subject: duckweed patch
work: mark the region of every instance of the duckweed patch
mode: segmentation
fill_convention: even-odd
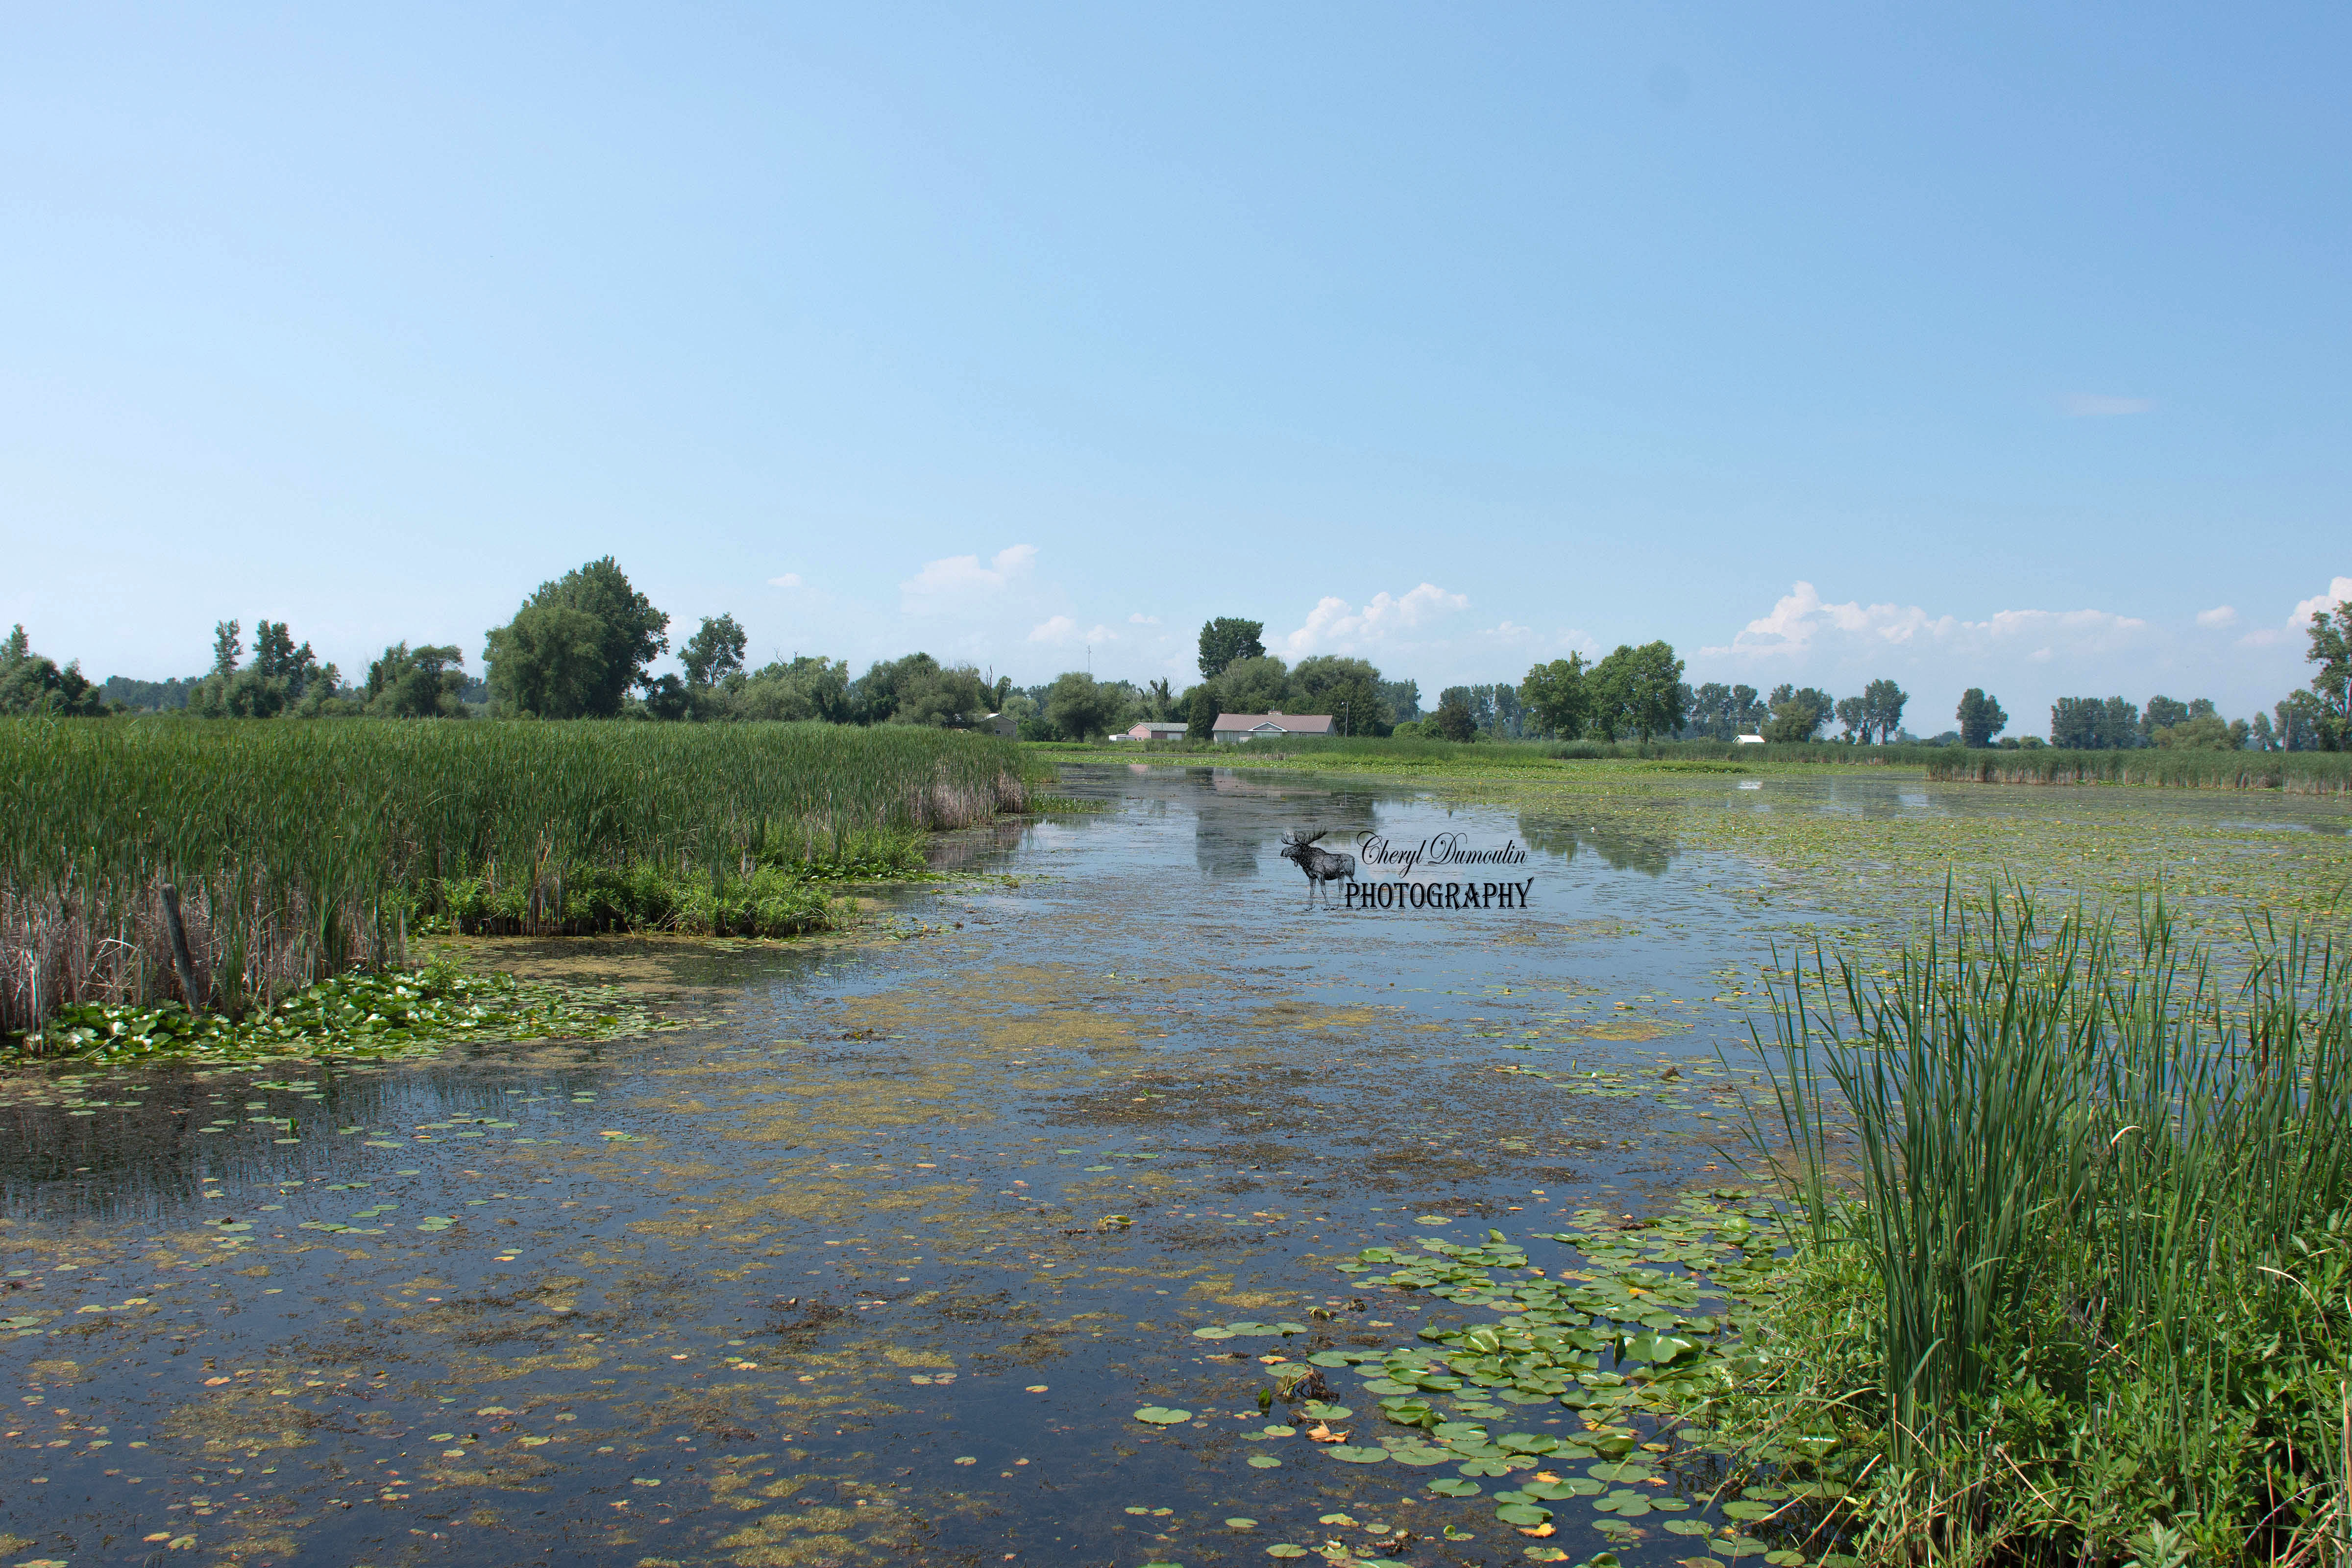
[[[173,1001],[152,1006],[71,1004],[58,1009],[44,1026],[22,1037],[18,1053],[33,1058],[68,1058],[115,1066],[166,1058],[207,1065],[321,1057],[383,1059],[434,1055],[457,1043],[549,1039],[604,1039],[684,1026],[659,1014],[643,994],[613,986],[560,984],[437,964],[421,970],[351,973],[316,982],[246,1017],[191,1013]]]

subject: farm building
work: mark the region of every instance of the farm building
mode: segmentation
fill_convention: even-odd
[[[1109,736],[1110,741],[1181,741],[1185,736],[1189,728],[1184,721],[1146,721],[1138,723],[1128,730]]]
[[[1334,720],[1329,716],[1308,716],[1288,715],[1278,712],[1257,714],[1220,714],[1213,726],[1213,739],[1219,743],[1239,743],[1259,739],[1289,736],[1328,736],[1334,733]]]

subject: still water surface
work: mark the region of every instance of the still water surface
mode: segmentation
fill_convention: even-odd
[[[500,963],[656,988],[691,1026],[639,1041],[470,1047],[423,1064],[6,1079],[0,1100],[0,1342],[9,1415],[0,1475],[0,1563],[1264,1563],[1269,1545],[1430,1564],[1525,1562],[1485,1500],[1430,1497],[1431,1470],[1337,1463],[1307,1441],[1266,1436],[1260,1353],[1402,1344],[1461,1313],[1423,1293],[1360,1288],[1331,1267],[1366,1246],[1502,1230],[1554,1274],[1579,1259],[1539,1234],[1581,1208],[1645,1214],[1690,1188],[1723,1184],[1758,968],[1784,925],[1766,871],[1616,814],[1460,802],[1400,784],[1202,770],[1074,768],[1066,787],[1108,807],[950,847],[983,876],[893,894],[898,931],[772,946],[618,942],[497,944]],[[1360,911],[1313,907],[1278,836],[1304,826],[1349,849],[1361,834],[1527,850],[1515,868],[1420,869],[1424,880],[1534,879],[1529,908]],[[1754,786],[1696,784],[1691,807],[1885,818],[1971,810],[1980,799],[1890,780]],[[1702,1543],[1649,1522],[1615,1543],[1628,1563],[1688,1559]],[[1194,1328],[1243,1321],[1305,1324],[1307,1336],[1201,1341]],[[1580,1561],[1612,1542],[1567,1508],[1553,1542]],[[1575,1432],[1575,1411],[1537,1403],[1507,1413],[1527,1433]],[[1331,1378],[1369,1436],[1374,1403]],[[1135,1419],[1151,1405],[1192,1412],[1175,1426]]]

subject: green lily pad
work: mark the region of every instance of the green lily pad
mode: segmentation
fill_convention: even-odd
[[[1377,1447],[1369,1447],[1349,1445],[1339,1445],[1328,1447],[1327,1451],[1331,1458],[1351,1464],[1369,1464],[1381,1462],[1388,1458],[1388,1450]]]
[[[1700,1520],[1670,1519],[1663,1521],[1663,1529],[1671,1533],[1686,1536],[1706,1536],[1713,1532],[1712,1528],[1706,1521]]]
[[[1261,1454],[1249,1456],[1245,1462],[1251,1468],[1280,1468],[1282,1461],[1270,1456]]]
[[[1225,1340],[1234,1337],[1233,1331],[1223,1327],[1214,1325],[1193,1330],[1192,1337],[1206,1340]]]
[[[1555,1516],[1549,1508],[1531,1503],[1507,1503],[1496,1508],[1496,1516],[1501,1521],[1517,1527],[1534,1527],[1549,1521]]]
[[[1426,1467],[1446,1463],[1454,1457],[1444,1449],[1430,1447],[1402,1447],[1390,1450],[1391,1458],[1398,1463],[1412,1467]]]
[[[1471,1497],[1480,1495],[1482,1489],[1473,1481],[1450,1478],[1444,1478],[1427,1483],[1426,1489],[1434,1494],[1448,1497]]]
[[[1747,1500],[1736,1500],[1723,1504],[1721,1510],[1727,1517],[1744,1521],[1769,1518],[1776,1510],[1769,1503]]]
[[[1285,1543],[1268,1547],[1265,1550],[1267,1555],[1278,1558],[1286,1559],[1303,1557],[1308,1554],[1307,1549],[1293,1544]]]
[[[1134,1412],[1135,1418],[1152,1425],[1171,1426],[1187,1422],[1192,1418],[1192,1413],[1185,1410],[1149,1405]]]
[[[1230,1528],[1237,1530],[1248,1530],[1255,1527],[1257,1521],[1252,1519],[1236,1517],[1225,1519],[1223,1522]]]
[[[1355,1414],[1351,1407],[1322,1401],[1310,1400],[1304,1403],[1300,1407],[1302,1413],[1312,1418],[1326,1421],[1348,1419]]]
[[[1419,1391],[1414,1384],[1399,1382],[1388,1377],[1381,1377],[1368,1381],[1363,1386],[1367,1392],[1380,1395],[1402,1395],[1414,1394]]]

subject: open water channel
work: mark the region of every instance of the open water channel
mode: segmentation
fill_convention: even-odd
[[[1760,1557],[1620,1390],[1639,1357],[1459,1375],[1382,1360],[1430,1327],[1496,1318],[1581,1325],[1626,1270],[1543,1235],[1595,1234],[1735,1180],[1725,1168],[1759,970],[1777,932],[1767,873],[1594,817],[1454,802],[1412,785],[1273,773],[1107,767],[1073,770],[1066,787],[1108,805],[950,846],[979,874],[894,893],[891,924],[788,945],[594,942],[499,944],[497,962],[656,989],[688,1026],[635,1040],[465,1047],[421,1063],[8,1078],[0,1111],[0,1564],[564,1563],[1237,1565],[1290,1559],[1496,1564],[1617,1552],[1627,1563]],[[1528,852],[1517,865],[1416,868],[1423,882],[1530,882],[1527,907],[1321,909],[1276,847],[1302,826],[1350,850],[1360,835]],[[1946,809],[1928,790],[1892,780],[1752,785],[1698,781],[1699,805],[1884,816]],[[1478,1250],[1496,1288],[1401,1289],[1337,1266],[1423,1236]],[[1647,1257],[1667,1277],[1653,1327],[1701,1334],[1721,1311],[1702,1250]],[[1492,1496],[1540,1476],[1550,1533],[1526,1537]],[[1443,1426],[1384,1423],[1380,1399],[1423,1397]],[[1320,1377],[1261,1408],[1286,1369]]]

